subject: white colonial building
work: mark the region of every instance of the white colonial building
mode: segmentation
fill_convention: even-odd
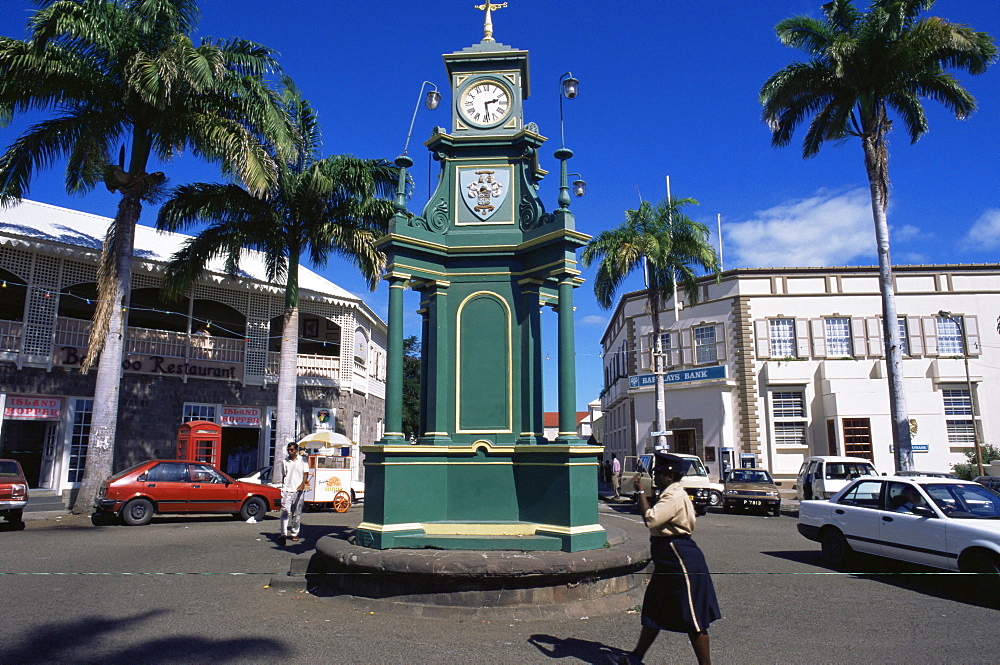
[[[677,318],[671,300],[658,313],[665,366],[667,428],[673,432],[673,450],[701,455],[715,477],[726,464],[767,468],[778,478],[790,479],[809,455],[850,455],[870,458],[881,472],[894,468],[877,268],[872,267],[747,269],[726,271],[720,281],[703,278],[699,304],[689,306],[682,297]],[[995,327],[1000,308],[1000,264],[981,265],[900,266],[894,269],[897,308],[903,343],[904,389],[913,437],[915,465],[918,470],[948,470],[972,449],[974,428],[978,426],[982,442],[996,442],[1000,418],[1000,338]],[[604,440],[608,452],[631,456],[652,449],[655,414],[652,325],[645,290],[622,296],[603,338],[605,385],[602,395]],[[968,353],[968,381],[963,354]],[[973,415],[972,398],[979,410]]]
[[[222,426],[221,468],[236,476],[269,463],[273,449],[277,373],[284,304],[284,288],[266,280],[262,254],[247,251],[237,278],[226,276],[221,263],[214,265],[180,302],[165,302],[159,294],[166,262],[189,236],[158,232],[151,227],[137,226],[115,458],[116,470],[145,459],[175,457],[178,426],[192,420],[209,420]],[[96,298],[96,263],[110,219],[27,200],[14,208],[0,210],[0,400],[4,404],[0,430],[0,457],[19,458],[32,486],[66,495],[80,483],[86,457],[96,369],[85,375],[78,369],[86,349]],[[305,433],[320,427],[338,426],[353,440],[366,445],[381,437],[384,415],[386,326],[361,299],[306,268],[300,268],[300,318],[298,371],[298,431]]]

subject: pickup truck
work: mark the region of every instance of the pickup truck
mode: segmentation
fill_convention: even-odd
[[[1000,495],[972,482],[946,478],[881,476],[857,478],[829,500],[809,500],[800,502],[798,528],[801,535],[820,544],[824,558],[835,566],[847,564],[855,552],[875,555],[947,570],[992,574],[979,577],[977,585],[1000,590]]]

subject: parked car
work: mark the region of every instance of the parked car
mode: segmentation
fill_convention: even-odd
[[[694,503],[696,514],[700,516],[705,514],[709,506],[721,505],[723,485],[710,482],[708,473],[701,459],[694,455],[672,453],[685,460],[685,474],[680,483],[685,489]],[[634,479],[637,474],[642,477],[642,486],[647,496],[652,497],[654,490],[652,479],[653,453],[637,456],[625,456],[620,491],[620,495],[630,497],[634,500]]]
[[[733,512],[737,509],[759,509],[766,513],[770,512],[776,517],[780,516],[781,501],[778,491],[779,483],[774,481],[766,470],[758,469],[745,469],[741,468],[729,471],[725,476],[724,483],[723,510],[727,513]]]
[[[994,574],[976,582],[978,587],[991,586],[1000,593],[1000,496],[973,482],[946,478],[886,476],[858,478],[829,501],[804,501],[800,504],[798,528],[801,535],[821,544],[823,556],[833,565],[845,564],[856,551],[953,571]]]
[[[800,467],[794,487],[797,500],[828,499],[846,486],[851,480],[865,475],[878,476],[877,471],[870,461],[863,458],[836,456],[813,456],[807,458]]]
[[[118,517],[126,524],[134,526],[148,524],[155,513],[231,513],[242,519],[261,518],[270,510],[280,509],[280,490],[266,485],[236,480],[211,465],[195,462],[171,460],[151,460],[139,464],[113,475],[104,481],[95,500],[95,506],[101,513]]]
[[[28,500],[28,485],[22,469],[18,461],[11,459],[0,459],[0,516],[17,528],[23,528],[23,510]]]
[[[974,479],[974,482],[994,491],[1000,493],[1000,476],[981,476]]]

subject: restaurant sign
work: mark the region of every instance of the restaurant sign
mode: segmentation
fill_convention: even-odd
[[[227,406],[223,405],[221,411],[221,425],[225,427],[236,427],[259,428],[262,426],[262,409],[257,407]]]
[[[57,420],[61,419],[62,403],[62,398],[8,395],[4,407],[3,415],[4,419],[21,420]]]
[[[189,360],[181,358],[142,354],[127,354],[122,361],[123,372],[163,376],[188,376],[194,378],[243,381],[243,368],[241,363],[230,363],[208,360]],[[86,350],[70,346],[59,346],[54,353],[54,365],[71,367],[80,366],[85,356]]]

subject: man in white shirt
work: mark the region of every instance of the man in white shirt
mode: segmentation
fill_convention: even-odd
[[[287,458],[281,461],[282,474],[280,483],[281,495],[281,508],[280,523],[281,533],[278,540],[280,545],[285,545],[287,540],[298,541],[301,515],[303,505],[304,491],[308,484],[309,476],[307,460],[298,454],[298,445],[294,442],[290,442],[287,447]]]

